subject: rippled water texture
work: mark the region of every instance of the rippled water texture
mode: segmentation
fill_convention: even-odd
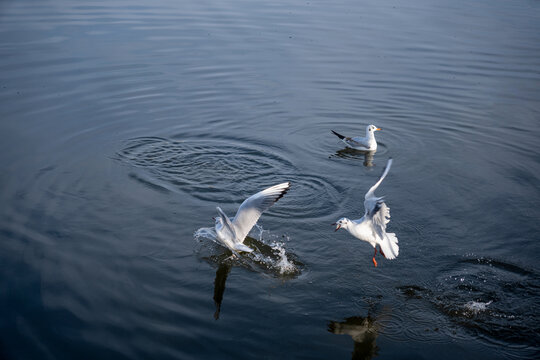
[[[196,359],[307,358],[330,359],[534,359],[540,355],[540,185],[540,4],[536,1],[331,1],[123,1],[0,1],[0,350],[1,359]],[[379,267],[372,267],[372,247],[329,225],[344,215],[355,220],[363,215],[364,193],[377,179],[390,156],[395,163],[378,191],[393,210],[388,229],[399,237],[400,255],[393,261],[378,258]],[[235,256],[216,242],[213,227],[217,205],[232,217],[243,200],[266,187],[290,180],[292,189],[265,214],[245,242],[257,251]],[[350,136],[362,136],[368,123],[383,129],[377,132],[378,150],[372,154],[345,148],[331,130]]]

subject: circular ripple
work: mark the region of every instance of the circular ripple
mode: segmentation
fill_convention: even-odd
[[[336,214],[339,210],[340,193],[344,193],[344,189],[337,188],[324,179],[323,177],[312,175],[287,174],[282,177],[291,181],[291,189],[287,194],[287,199],[279,206],[273,207],[271,212],[281,217],[289,217],[293,216],[297,219],[314,218],[322,218],[330,216],[337,216]]]
[[[538,328],[540,308],[534,300],[540,288],[540,276],[533,272],[505,262],[486,258],[471,258],[458,260],[452,267],[442,272],[432,289],[410,286],[399,288],[407,298],[427,300],[447,318],[455,324],[462,327],[479,338],[484,339],[491,343],[504,344],[509,347],[521,346],[525,344],[535,347],[540,341],[538,334],[531,334],[530,329]],[[448,335],[452,337],[457,336],[453,333]]]
[[[291,190],[284,199],[280,201],[280,206],[273,207],[269,216],[288,217],[294,214],[295,218],[310,218],[332,215],[339,207],[339,194],[342,190],[334,186],[322,176],[301,173],[290,161],[270,150],[262,150],[258,147],[244,142],[239,144],[232,141],[214,140],[190,140],[178,141],[152,137],[131,139],[117,155],[120,160],[138,168],[140,171],[130,174],[132,178],[148,186],[171,191],[181,191],[201,200],[222,203],[240,203],[250,195],[275,184],[287,181],[291,182]]]
[[[293,167],[287,160],[270,153],[266,153],[250,147],[233,145],[218,141],[175,141],[159,138],[138,138],[130,141],[118,154],[122,160],[147,171],[152,176],[144,178],[158,186],[168,185],[169,189],[174,188],[185,191],[202,200],[243,200],[245,196],[245,190],[256,190],[250,188],[251,180],[259,177],[263,183],[269,177],[273,178],[278,173],[292,171]],[[242,189],[238,185],[239,181],[243,184]]]

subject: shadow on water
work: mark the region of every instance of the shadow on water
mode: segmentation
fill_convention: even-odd
[[[231,264],[224,262],[222,262],[218,267],[215,278],[214,283],[214,295],[213,297],[216,309],[214,317],[217,321],[219,318],[223,296],[225,290],[227,278],[232,268]]]
[[[473,335],[492,343],[520,346],[524,345],[537,348],[540,343],[540,334],[536,332],[531,332],[530,329],[538,329],[540,325],[540,305],[535,299],[540,289],[540,277],[537,273],[503,261],[489,258],[466,258],[457,260],[453,264],[440,272],[434,283],[425,286],[411,285],[401,286],[397,289],[410,301],[427,301],[439,312],[445,315],[449,320],[465,329]]]
[[[284,247],[284,243],[277,241],[264,230],[260,227],[256,226],[259,231],[259,240],[249,236],[243,241],[247,245],[255,250],[251,253],[239,253],[235,254],[230,250],[220,245],[215,238],[215,234],[212,228],[201,228],[195,233],[195,237],[199,244],[199,248],[197,251],[201,259],[217,267],[214,283],[214,293],[213,298],[216,309],[214,315],[214,319],[218,320],[221,312],[221,307],[226,286],[227,277],[235,266],[254,272],[265,274],[285,280],[296,278],[301,272],[303,265],[294,254],[287,252]],[[270,241],[265,238],[271,238],[270,243],[265,242]]]
[[[346,318],[344,321],[330,321],[328,325],[328,331],[338,335],[348,335],[352,338],[354,345],[352,356],[352,360],[365,360],[375,358],[378,354],[379,348],[376,343],[376,340],[383,327],[383,322],[390,317],[390,308],[383,308],[379,314],[373,315],[371,309],[366,316],[355,316]]]

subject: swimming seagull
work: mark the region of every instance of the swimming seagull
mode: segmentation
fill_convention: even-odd
[[[376,268],[378,262],[374,259],[377,252],[377,245],[379,245],[381,254],[387,259],[395,259],[399,253],[398,239],[394,233],[386,233],[386,225],[390,220],[390,210],[383,201],[383,197],[376,197],[374,193],[388,173],[392,163],[392,159],[390,158],[380,178],[369,190],[366,194],[364,203],[365,213],[361,219],[355,220],[351,220],[347,218],[342,218],[332,225],[336,226],[335,232],[341,228],[347,229],[353,236],[359,239],[370,243],[374,248],[373,262]]]
[[[215,218],[215,227],[217,238],[222,244],[230,249],[234,252],[237,251],[251,252],[254,250],[243,244],[245,238],[263,213],[282,197],[286,194],[290,186],[290,182],[285,182],[268,188],[257,193],[246,199],[240,206],[234,219],[230,220],[219,206],[217,209],[219,216]]]
[[[375,151],[377,148],[377,143],[375,139],[375,134],[374,136],[375,131],[380,131],[381,129],[373,125],[368,125],[366,128],[366,137],[347,137],[340,134],[331,129],[331,131],[339,138],[349,147],[359,150],[368,151]]]

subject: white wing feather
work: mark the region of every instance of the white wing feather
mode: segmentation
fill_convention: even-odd
[[[370,217],[374,215],[379,209],[381,204],[383,204],[383,197],[376,197],[374,193],[375,191],[382,182],[388,173],[392,163],[392,159],[390,158],[387,163],[383,172],[383,173],[379,179],[368,191],[365,195],[364,208],[365,206],[365,216]]]
[[[342,140],[348,145],[354,148],[358,148],[362,147],[367,150],[368,148],[367,140],[364,138],[359,137],[356,137],[352,138],[346,138]]]
[[[370,198],[371,198],[375,197],[374,193],[375,191],[382,182],[387,175],[391,167],[393,161],[391,157],[387,163],[380,178],[379,179],[368,191],[365,196],[366,201]]]
[[[379,245],[382,250],[385,257],[386,258],[392,260],[390,259],[395,259],[399,254],[398,238],[397,237],[394,233],[384,233],[385,237],[380,241]]]
[[[236,235],[236,233],[234,227],[229,218],[222,210],[219,206],[216,208],[220,217],[222,220],[222,228],[219,230],[225,233],[222,240],[219,236],[218,239],[225,243],[223,244],[227,246],[227,247],[232,248],[234,247],[234,243],[228,244],[228,239],[235,239]]]
[[[235,240],[241,244],[250,231],[257,222],[263,212],[265,211],[281,198],[288,190],[290,186],[290,182],[286,182],[270,187],[251,196],[244,201],[239,208],[235,217],[232,222],[236,235]]]
[[[390,219],[390,208],[383,202],[382,202],[378,211],[373,215],[372,220],[374,229],[376,233],[379,238],[379,244],[384,254],[387,259],[393,259],[397,257],[399,253],[398,239],[395,233],[386,233],[386,226]]]
[[[388,173],[392,163],[392,159],[390,158],[380,178],[369,190],[366,194],[364,203],[365,211],[365,216],[371,218],[374,230],[379,240],[379,244],[384,254],[387,259],[393,259],[397,257],[399,253],[398,238],[394,233],[386,233],[386,226],[390,220],[390,208],[384,203],[383,198],[375,196],[374,192],[382,182]]]

